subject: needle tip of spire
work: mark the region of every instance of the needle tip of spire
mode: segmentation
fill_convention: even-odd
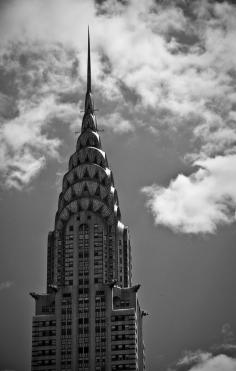
[[[87,92],[91,92],[91,68],[90,51],[90,40],[89,25],[88,26],[88,53],[87,70]]]

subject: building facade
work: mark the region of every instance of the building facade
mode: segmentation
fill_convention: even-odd
[[[47,279],[47,290],[45,294],[30,293],[35,300],[35,314],[33,318],[32,343],[32,371],[86,371],[136,370],[141,371],[145,369],[142,329],[142,320],[145,313],[140,309],[137,294],[140,285],[132,286],[131,259],[131,251],[128,227],[122,224],[117,192],[115,188],[112,172],[109,167],[106,155],[102,149],[95,115],[91,87],[90,42],[88,34],[88,56],[87,89],[85,100],[85,110],[80,134],[77,141],[76,150],[70,158],[68,171],[64,176],[55,219],[55,229],[48,234]]]

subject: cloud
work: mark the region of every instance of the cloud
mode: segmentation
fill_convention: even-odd
[[[1,146],[0,153],[0,170],[2,174],[2,180],[6,187],[20,189],[29,183],[45,165],[45,156],[56,158],[58,152],[57,152],[60,142],[57,138],[51,139],[46,135],[42,133],[42,129],[44,122],[45,116],[47,116],[47,101],[44,101],[37,107],[29,109],[28,108],[22,109],[23,112],[15,118],[4,123],[0,129],[0,142]]]
[[[236,359],[230,357],[224,354],[215,355],[215,356],[210,353],[206,353],[199,350],[195,352],[186,352],[182,359],[179,360],[176,365],[168,369],[168,371],[235,371],[236,367]]]
[[[180,359],[173,365],[169,367],[167,371],[236,371],[236,346],[234,343],[234,335],[230,324],[227,323],[222,326],[223,343],[221,344],[210,347],[209,351],[198,350],[194,351],[185,351]]]
[[[119,113],[115,112],[116,113],[107,114],[107,115],[102,117],[102,119],[100,125],[108,128],[113,129],[114,132],[119,133],[126,133],[134,130],[134,127],[132,123],[128,120],[123,118]]]
[[[194,352],[190,351],[185,351],[182,358],[177,362],[176,367],[177,370],[180,371],[190,370],[193,366],[207,362],[211,357],[211,353],[207,352],[204,352],[200,350],[198,350]],[[175,371],[171,369],[170,371]]]
[[[145,187],[141,190],[148,196],[147,206],[154,215],[155,223],[167,226],[175,231],[187,233],[214,233],[218,225],[229,224],[235,221],[236,193],[236,171],[235,167],[236,159],[236,155],[229,155],[227,156],[218,156],[214,158],[208,158],[204,160],[195,162],[194,165],[200,167],[195,172],[188,176],[181,174],[171,181],[167,187],[163,187],[156,185]]]
[[[1,282],[0,285],[0,291],[2,291],[2,290],[10,288],[14,283],[11,281],[4,281],[6,282]]]
[[[48,159],[60,159],[59,151],[61,140],[55,132],[55,128],[62,124],[69,124],[71,128],[78,122],[78,110],[77,103],[79,98],[78,89],[80,82],[78,78],[74,84],[73,80],[76,73],[76,58],[74,53],[59,46],[50,47],[50,55],[41,44],[20,44],[8,45],[0,57],[0,78],[2,82],[0,100],[0,113],[2,124],[0,128],[0,142],[1,146],[0,159],[1,185],[10,188],[22,189],[29,184],[45,166]]]
[[[217,356],[209,359],[191,368],[190,371],[235,371],[236,367],[236,360],[231,358],[224,355],[219,355]]]

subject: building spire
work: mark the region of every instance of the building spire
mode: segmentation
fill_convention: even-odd
[[[82,123],[82,131],[84,131],[88,129],[92,130],[97,131],[97,126],[96,119],[94,113],[94,105],[92,96],[91,85],[91,68],[90,47],[90,39],[89,26],[88,29],[88,44],[87,65],[87,90],[85,100],[85,106],[84,115]]]
[[[91,93],[91,67],[90,50],[90,40],[89,25],[88,28],[88,50],[87,67],[87,93]]]

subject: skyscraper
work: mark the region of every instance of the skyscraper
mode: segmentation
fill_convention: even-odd
[[[85,108],[81,131],[77,141],[76,150],[70,158],[68,171],[64,176],[55,219],[55,229],[48,234],[47,279],[47,293],[30,293],[35,300],[35,315],[33,319],[32,344],[32,371],[41,371],[130,370],[144,371],[144,352],[142,330],[142,318],[145,313],[140,310],[137,294],[140,285],[131,286],[131,252],[128,228],[122,223],[117,192],[115,188],[112,172],[109,167],[106,155],[102,149],[95,116],[91,88],[90,40],[88,35],[87,90],[85,100]]]

